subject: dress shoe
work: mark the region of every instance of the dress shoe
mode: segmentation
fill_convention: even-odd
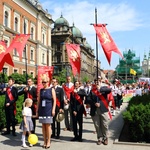
[[[102,143],[101,139],[100,141],[99,139],[97,142],[97,145],[101,145]]]
[[[58,135],[57,134],[56,139],[60,139],[60,136]]]
[[[83,142],[83,139],[78,139],[79,142]]]
[[[52,133],[51,138],[55,138],[55,135],[53,134]]]
[[[12,134],[13,136],[17,136],[17,135],[14,131]]]
[[[106,138],[103,143],[104,145],[108,145],[108,138]]]
[[[6,131],[2,133],[2,135],[6,135],[10,134],[10,132]]]
[[[72,141],[78,141],[78,138],[75,137],[70,140]]]

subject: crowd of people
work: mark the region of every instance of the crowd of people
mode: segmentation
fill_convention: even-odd
[[[97,145],[102,145],[100,144],[108,145],[108,123],[116,113],[120,111],[122,106],[122,98],[126,91],[131,89],[135,90],[134,95],[141,95],[149,92],[149,88],[145,83],[143,87],[138,83],[130,85],[126,84],[122,84],[116,79],[112,84],[106,79],[102,79],[100,75],[99,77],[92,82],[87,80],[86,84],[82,84],[80,81],[76,81],[72,82],[70,76],[66,76],[66,83],[60,85],[58,79],[54,78],[50,81],[47,76],[42,76],[42,83],[43,87],[41,88],[39,93],[37,95],[37,88],[34,84],[31,78],[28,79],[28,85],[23,89],[18,91],[14,84],[15,82],[13,78],[9,79],[7,88],[2,89],[5,96],[5,101],[4,105],[6,117],[6,131],[1,134],[4,135],[10,134],[10,126],[12,126],[12,135],[16,136],[15,122],[16,104],[19,95],[24,94],[24,101],[23,105],[22,112],[23,119],[20,126],[20,129],[23,130],[22,137],[22,146],[26,148],[27,146],[25,141],[25,137],[32,133],[36,133],[36,122],[37,118],[42,125],[43,143],[42,148],[50,148],[51,142],[51,138],[55,138],[60,139],[61,129],[61,122],[57,120],[58,113],[64,114],[64,122],[65,126],[64,131],[73,131],[73,138],[70,140],[73,141],[83,142],[83,116],[90,115],[94,125],[97,137]],[[30,144],[29,146],[34,146]]]

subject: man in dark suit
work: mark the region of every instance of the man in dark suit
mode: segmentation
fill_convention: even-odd
[[[74,138],[70,140],[73,141],[77,141],[82,142],[82,138],[83,122],[83,115],[85,112],[84,103],[83,105],[84,96],[86,96],[85,90],[81,88],[80,89],[80,85],[78,81],[75,81],[74,84],[75,89],[74,90],[71,94],[70,99],[70,101],[72,113],[73,126]],[[79,125],[79,129],[78,131],[77,124]]]
[[[62,88],[63,87],[58,86],[58,80],[54,78],[52,80],[53,89],[54,88],[56,92],[56,103],[55,116],[53,118],[52,129],[52,133],[51,137],[54,138],[55,136],[58,140],[60,137],[60,122],[58,122],[56,121],[56,117],[58,113],[64,113],[63,109],[64,105],[64,92]],[[55,133],[55,128],[57,131],[56,135]]]
[[[5,104],[4,104],[6,119],[7,131],[1,134],[3,135],[10,134],[10,125],[12,125],[12,135],[15,136],[16,136],[15,129],[15,122],[16,106],[16,102],[18,98],[18,93],[17,88],[13,86],[15,82],[16,81],[12,78],[9,78],[8,85],[8,87],[4,89],[5,93]]]
[[[31,78],[28,78],[27,82],[27,86],[21,90],[19,92],[18,90],[18,95],[20,95],[24,94],[24,100],[27,98],[31,98],[33,101],[33,103],[31,107],[32,113],[32,115],[36,115],[37,100],[37,89],[33,84],[33,82]],[[33,129],[32,133],[35,133],[36,123],[36,118],[32,118],[33,123],[34,127],[34,131]]]

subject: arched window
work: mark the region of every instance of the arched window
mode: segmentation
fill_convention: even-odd
[[[8,19],[9,15],[8,17],[8,13],[9,12],[5,11],[5,26],[8,27]]]
[[[33,39],[34,32],[34,28],[32,26],[31,28],[31,39]]]
[[[15,30],[17,33],[18,29],[18,19],[19,18],[15,17]]]

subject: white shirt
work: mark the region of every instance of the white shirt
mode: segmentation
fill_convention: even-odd
[[[23,112],[22,110],[22,115],[25,116],[30,116],[31,117],[32,116],[32,112],[31,108],[27,107],[24,107]]]

